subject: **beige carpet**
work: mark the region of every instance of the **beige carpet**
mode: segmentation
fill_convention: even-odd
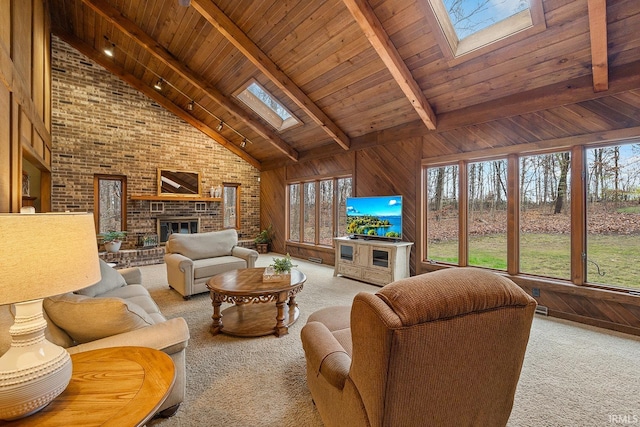
[[[290,334],[284,337],[236,338],[223,335],[213,336],[208,332],[212,310],[208,294],[201,294],[186,302],[175,292],[168,288],[163,265],[143,267],[144,282],[167,317],[183,316],[189,323],[191,338],[187,352],[187,397],[177,414],[168,420],[157,419],[150,422],[149,426],[322,426],[321,422],[313,406],[304,378],[304,357],[299,337],[300,331],[310,313],[324,306],[348,304],[358,291],[376,292],[379,288],[340,277],[334,279],[332,267],[296,260],[299,269],[307,274],[308,280],[297,299],[302,316],[290,329]],[[640,339],[620,334],[536,315],[522,374],[509,426],[607,426],[626,419],[640,419]],[[260,256],[259,267],[271,263],[273,254]]]

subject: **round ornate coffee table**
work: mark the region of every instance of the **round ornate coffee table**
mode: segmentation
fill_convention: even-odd
[[[254,337],[274,334],[279,337],[288,334],[288,327],[294,323],[299,316],[299,310],[295,301],[295,296],[302,290],[306,277],[303,273],[295,269],[291,271],[290,279],[285,281],[263,281],[264,268],[252,268],[229,271],[212,277],[207,283],[213,307],[211,333],[215,335],[221,332],[230,335],[245,337]],[[235,304],[221,311],[222,302]]]

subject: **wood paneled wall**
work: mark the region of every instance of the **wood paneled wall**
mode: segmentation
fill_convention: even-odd
[[[40,171],[39,176],[32,178],[39,180],[40,193],[36,195],[40,200],[41,210],[46,211],[50,210],[51,121],[50,46],[50,22],[45,0],[12,0],[0,2],[0,212],[18,212],[22,204],[22,162],[24,157]]]
[[[417,238],[416,225],[417,206],[419,198],[417,192],[419,186],[417,182],[420,166],[421,138],[409,138],[409,139],[385,145],[376,146],[366,150],[358,151],[356,155],[356,166],[354,176],[354,196],[403,195],[403,241],[415,242],[411,250],[410,269],[413,276],[416,272],[416,247],[415,243]]]

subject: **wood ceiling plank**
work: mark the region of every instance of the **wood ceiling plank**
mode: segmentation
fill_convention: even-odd
[[[279,63],[273,56],[271,51],[275,46],[284,41],[286,43],[290,41],[290,35],[293,33],[305,23],[311,21],[316,21],[313,17],[316,12],[322,7],[322,3],[318,2],[301,1],[293,10],[278,23],[276,27],[271,29],[255,43],[262,47],[263,51],[267,52],[274,62]],[[239,27],[243,27],[240,23]]]
[[[407,98],[427,128],[433,130],[436,128],[436,118],[435,114],[421,89],[397,51],[379,20],[369,5],[366,0],[343,0],[343,1],[364,32],[366,36],[385,64]]]
[[[481,123],[507,116],[513,116],[543,109],[565,105],[639,88],[640,84],[640,75],[637,71],[640,66],[640,62],[635,62],[610,70],[610,87],[607,94],[594,94],[590,76],[585,76],[524,92],[493,101],[465,108],[449,113],[444,113],[439,116],[439,130],[445,130],[476,123]]]
[[[299,50],[304,52],[296,63],[286,70],[302,86],[304,86],[313,79],[319,78],[324,79],[324,75],[334,68],[346,63],[351,63],[352,58],[356,57],[366,51],[372,50],[369,42],[359,34],[360,31],[356,23],[352,22],[351,25],[344,28],[344,32],[337,34],[320,45],[308,46],[301,46]],[[383,65],[378,56],[377,59]]]
[[[177,59],[161,45],[157,43],[132,22],[126,18],[118,11],[114,9],[104,0],[83,0],[86,4],[112,23],[143,47],[158,60],[183,78],[187,80],[240,119],[245,122],[254,130],[292,160],[297,160],[298,153],[272,131],[260,123],[256,122],[241,108],[229,98],[203,80]]]
[[[364,80],[371,80],[377,83],[384,80],[389,80],[387,69],[373,50],[369,49],[358,54],[349,61],[345,61],[319,77],[307,83],[304,87],[312,98],[319,101],[337,92],[344,90],[349,90],[354,85],[358,84]]]
[[[595,92],[606,91],[608,88],[608,67],[607,44],[607,29],[606,6],[606,0],[588,0],[589,29],[590,35],[592,63],[593,85]]]
[[[320,126],[344,149],[349,149],[350,139],[278,66],[263,52],[219,9],[212,3],[201,0],[192,0],[192,5],[219,31],[258,68],[265,74],[301,108],[316,123]]]
[[[340,7],[329,7],[325,4],[321,8],[317,10],[313,18],[304,21],[284,38],[272,48],[267,50],[270,57],[275,62],[284,70],[288,73],[293,76],[291,68],[293,65],[305,61],[306,57],[313,54],[318,47],[335,37],[338,33],[342,33],[352,21],[347,14],[341,13]]]

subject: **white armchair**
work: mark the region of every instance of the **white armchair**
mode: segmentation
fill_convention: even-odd
[[[187,299],[192,295],[209,291],[205,284],[211,277],[220,273],[232,270],[246,268],[253,268],[258,257],[258,251],[238,246],[238,235],[235,229],[203,233],[183,234],[175,233],[170,235],[165,248],[166,252],[164,258],[166,264],[168,281],[169,285]]]

